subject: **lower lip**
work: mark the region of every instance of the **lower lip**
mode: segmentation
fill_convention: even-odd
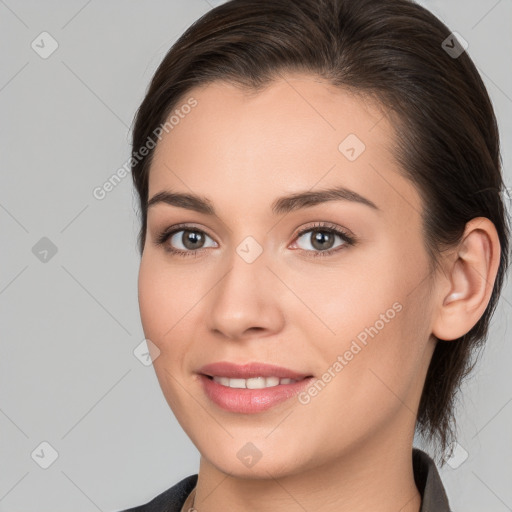
[[[224,386],[204,375],[200,375],[200,379],[204,390],[210,400],[223,409],[232,412],[250,414],[264,411],[295,396],[310,384],[314,377],[309,377],[297,382],[260,389],[234,388]]]

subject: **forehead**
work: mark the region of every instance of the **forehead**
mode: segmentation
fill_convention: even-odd
[[[189,90],[175,107],[175,112],[192,99],[197,103],[192,109],[184,108],[178,120],[157,145],[151,167],[149,183],[149,197],[166,188],[189,190],[206,195],[212,189],[220,200],[236,202],[238,196],[242,197],[246,209],[263,199],[268,204],[277,195],[318,187],[342,185],[362,193],[385,208],[391,206],[401,196],[410,196],[408,200],[420,202],[411,184],[396,172],[398,167],[391,152],[394,141],[394,129],[384,110],[377,102],[336,87],[317,77],[295,74],[276,80],[259,92],[247,91],[226,82],[216,82]],[[238,190],[239,195],[228,191]]]

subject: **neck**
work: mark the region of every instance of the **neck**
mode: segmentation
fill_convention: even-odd
[[[269,479],[250,479],[227,475],[202,457],[194,499],[194,506],[197,512],[219,512],[227,510],[236,510],[240,512],[274,512],[296,510],[312,510],[326,512],[365,512],[369,510],[378,510],[382,512],[421,512],[421,496],[415,484],[412,462],[412,439],[402,442],[398,447],[394,438],[391,443],[385,444],[380,440],[376,443],[368,443],[343,454],[330,464],[315,467],[303,472],[274,478],[269,472]]]

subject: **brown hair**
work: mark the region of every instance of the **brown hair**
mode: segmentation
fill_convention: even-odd
[[[502,180],[498,128],[492,105],[477,69],[465,50],[458,56],[450,55],[441,45],[452,33],[442,22],[426,9],[410,0],[232,0],[213,9],[192,24],[171,48],[157,69],[135,118],[132,151],[132,176],[140,201],[141,227],[138,240],[140,253],[145,249],[149,173],[153,148],[144,157],[138,152],[152,137],[191,88],[222,80],[256,93],[285,71],[308,72],[346,90],[375,98],[392,119],[396,135],[394,153],[402,174],[417,187],[423,202],[422,216],[425,246],[430,258],[432,271],[438,267],[441,250],[459,242],[467,221],[480,216],[489,218],[496,227],[501,247],[500,263],[490,301],[483,315],[467,334],[454,341],[438,340],[429,368],[419,406],[416,429],[427,441],[436,440],[443,456],[456,437],[454,410],[456,394],[462,381],[474,367],[470,357],[486,340],[490,319],[496,307],[509,261],[509,222],[501,195],[505,188]],[[448,39],[452,48],[457,40]]]

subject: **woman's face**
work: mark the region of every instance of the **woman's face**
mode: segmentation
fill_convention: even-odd
[[[296,74],[275,82],[262,92],[250,95],[222,82],[191,90],[182,103],[193,97],[197,102],[193,108],[182,108],[156,147],[149,178],[149,199],[162,192],[197,196],[206,201],[215,214],[193,209],[194,202],[187,199],[155,202],[148,210],[147,235],[139,273],[139,302],[143,327],[161,388],[177,419],[203,456],[202,462],[232,475],[263,477],[292,474],[352,456],[358,460],[365,450],[393,455],[400,444],[410,450],[419,399],[434,346],[431,329],[434,306],[427,289],[431,278],[422,236],[420,198],[414,186],[400,176],[390,151],[393,134],[391,124],[381,110],[310,76]],[[203,366],[217,362],[266,363],[292,370],[301,381],[264,389],[230,389],[201,375]],[[314,193],[344,187],[355,195],[332,194],[317,202]],[[160,245],[156,243],[161,233],[184,223]],[[307,193],[311,200],[286,200],[282,198]],[[234,385],[244,385],[246,381],[230,381]],[[219,368],[209,374],[228,372]],[[277,383],[271,377],[264,385]],[[263,381],[250,380],[251,387]],[[287,389],[292,396],[282,399]]]

